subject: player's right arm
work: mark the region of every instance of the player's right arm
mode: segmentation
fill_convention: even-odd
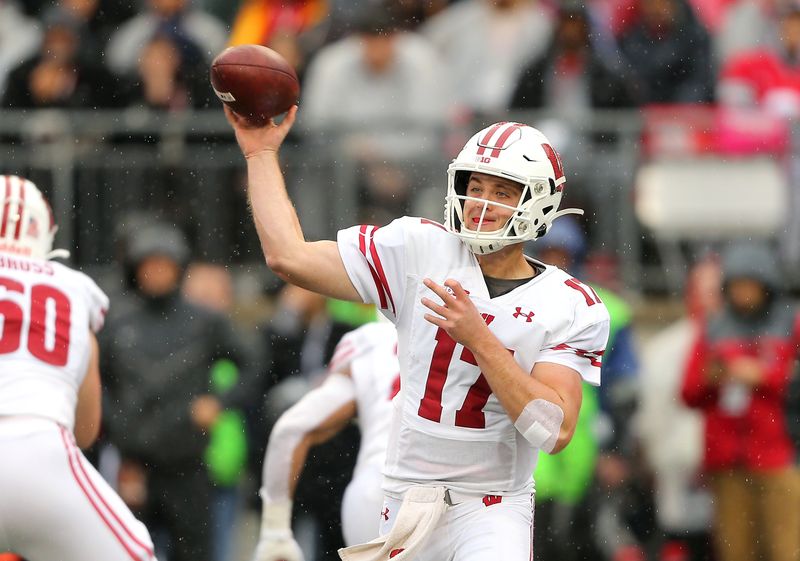
[[[297,484],[310,447],[326,442],[343,429],[357,414],[355,389],[348,370],[331,373],[322,385],[307,394],[279,418],[272,431],[263,463],[261,495],[263,502],[261,531],[253,561],[301,561],[303,557],[293,537],[291,526],[292,503]]]
[[[278,126],[272,121],[263,127],[252,127],[242,118],[225,107],[225,113],[236,134],[237,141],[247,161],[248,177],[248,191],[255,224],[267,264],[277,275],[287,282],[334,298],[361,302],[360,297],[345,269],[335,241],[306,242],[294,207],[288,196],[278,158],[279,149],[294,122],[297,110],[295,105]]]
[[[86,374],[79,389],[75,417],[74,433],[77,445],[83,449],[90,447],[98,437],[101,420],[101,388],[99,364],[99,347],[94,333],[90,332],[89,337],[91,346],[89,363]]]

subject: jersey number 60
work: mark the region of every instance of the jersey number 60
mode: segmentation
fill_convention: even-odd
[[[49,285],[39,284],[31,286],[30,317],[25,319],[25,310],[17,301],[2,297],[3,288],[9,292],[24,294],[25,290],[24,285],[16,280],[0,277],[0,306],[0,316],[2,316],[2,333],[0,337],[0,355],[15,352],[20,346],[23,327],[28,326],[27,348],[31,355],[52,366],[63,366],[67,365],[70,336],[71,305],[69,299],[63,292]],[[48,307],[53,311],[53,315],[48,314]],[[50,338],[50,345],[46,344]]]

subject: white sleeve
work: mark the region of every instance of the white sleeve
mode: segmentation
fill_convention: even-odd
[[[85,282],[89,315],[90,328],[95,334],[102,329],[109,306],[109,299],[107,296],[90,277],[85,276]]]
[[[591,324],[575,331],[564,341],[543,349],[536,362],[550,362],[563,365],[573,369],[578,372],[585,381],[593,385],[600,385],[602,360],[608,340],[609,330],[609,320],[605,319]]]
[[[340,340],[335,348],[327,369],[330,373],[345,373],[354,360],[371,350],[373,346],[365,337],[361,337],[360,329],[346,333]]]
[[[365,225],[356,226],[339,231],[337,238],[339,251],[350,279],[365,303],[373,303],[390,319],[395,321],[402,307],[406,286],[407,265],[406,260],[406,231],[409,218],[400,218],[384,227]]]
[[[297,447],[304,437],[344,405],[356,399],[355,387],[351,378],[342,374],[334,373],[327,377],[323,384],[310,392],[281,416],[271,432],[263,463],[261,496],[266,503],[291,500],[289,489],[292,458]]]

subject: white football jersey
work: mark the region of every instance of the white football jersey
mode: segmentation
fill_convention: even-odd
[[[86,275],[55,262],[21,257],[0,252],[0,403],[0,415],[28,415],[49,418],[72,431],[78,392],[87,370],[91,351],[89,330],[96,332],[102,327],[109,300],[98,286]]]
[[[343,372],[348,369],[355,388],[358,422],[361,434],[361,441],[355,470],[358,471],[368,466],[377,466],[380,470],[384,464],[389,432],[393,413],[391,401],[399,389],[399,362],[397,356],[397,332],[394,326],[388,323],[380,322],[367,324],[343,336],[336,348],[328,370],[335,372]]]
[[[523,371],[530,372],[536,362],[553,362],[575,369],[588,383],[599,384],[601,362],[608,336],[609,320],[606,308],[592,289],[558,268],[537,263],[542,272],[528,282],[503,295],[491,299],[476,257],[458,238],[445,231],[442,225],[426,219],[403,217],[382,228],[364,225],[339,231],[338,246],[348,274],[365,302],[375,303],[398,327],[401,391],[393,403],[395,408],[385,469],[385,491],[399,496],[412,484],[444,484],[456,491],[487,494],[510,494],[532,489],[532,476],[538,453],[519,433],[482,375],[471,352],[453,341],[446,332],[423,318],[430,311],[420,303],[423,297],[438,299],[422,282],[426,277],[442,285],[449,277],[460,282],[496,337],[508,348]]]

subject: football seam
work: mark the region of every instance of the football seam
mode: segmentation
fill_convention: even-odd
[[[260,68],[266,70],[283,74],[288,77],[293,79],[299,83],[295,75],[293,75],[285,71],[278,69],[261,65],[254,64],[232,63],[218,63],[214,65],[215,67],[232,66],[240,66],[256,68]]]

